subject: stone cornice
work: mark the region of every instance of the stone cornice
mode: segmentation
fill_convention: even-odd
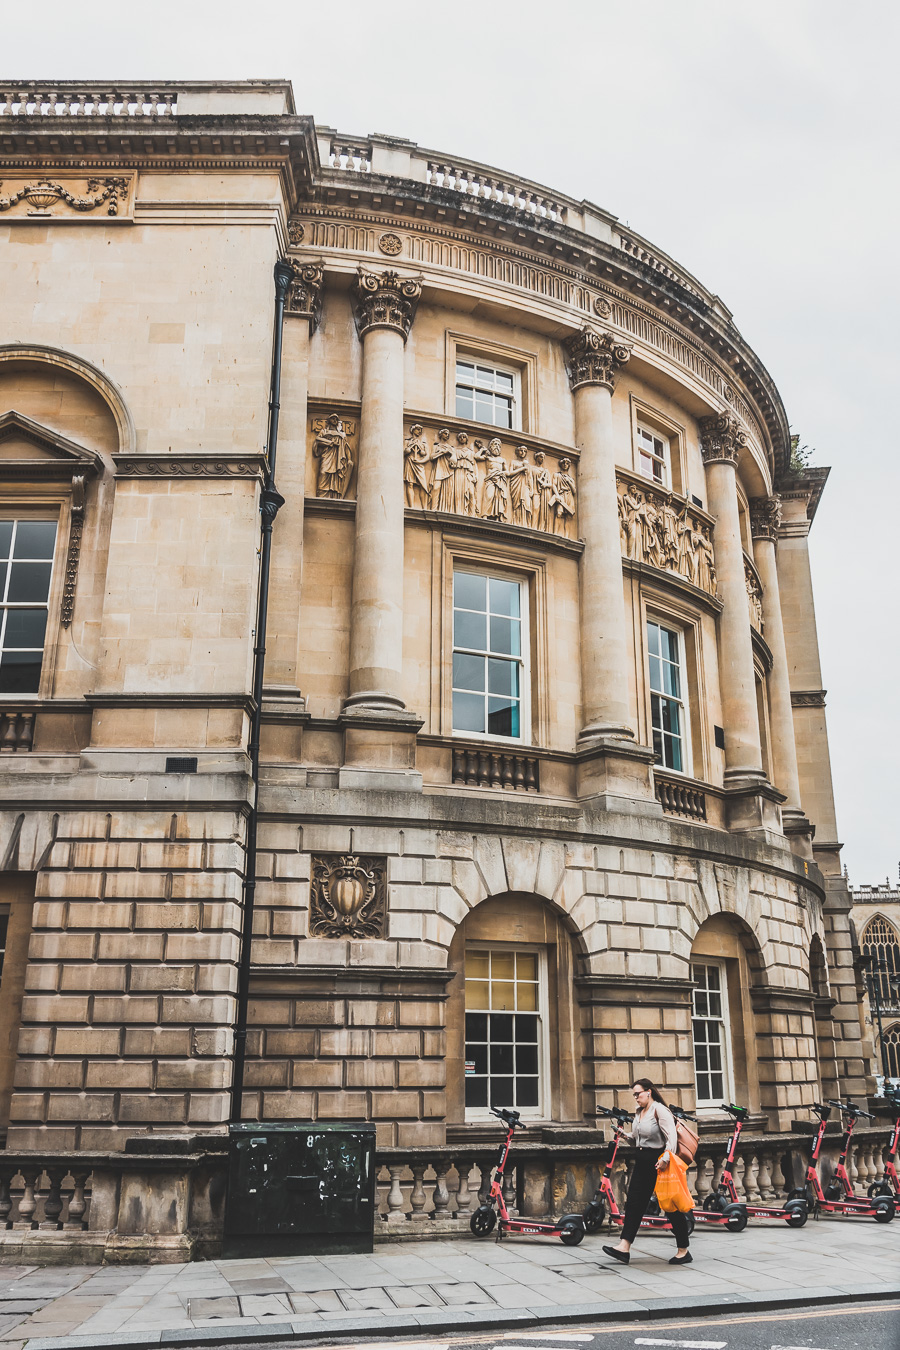
[[[176,453],[129,455],[114,455],[117,478],[159,479],[178,478],[253,479],[262,482],[266,460],[262,453],[243,456],[211,456],[200,454],[190,454]]]
[[[791,702],[793,708],[824,708],[826,704],[826,689],[803,691],[791,690]]]

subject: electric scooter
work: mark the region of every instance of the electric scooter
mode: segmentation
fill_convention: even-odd
[[[730,1204],[739,1201],[733,1175],[733,1163],[741,1131],[749,1113],[748,1109],[723,1103],[721,1108],[733,1117],[734,1125],[722,1174],[716,1189],[704,1198],[703,1207],[705,1211],[723,1210]],[[784,1219],[791,1228],[801,1228],[806,1224],[808,1216],[808,1206],[805,1197],[801,1199],[788,1199],[783,1207],[749,1202],[745,1206],[749,1216]],[[678,1109],[678,1117],[694,1121],[695,1118]]]
[[[813,1103],[808,1109],[818,1116],[819,1124],[810,1155],[805,1188],[791,1190],[788,1199],[806,1199],[813,1214],[830,1213],[874,1218],[877,1222],[888,1223],[895,1217],[895,1199],[889,1195],[867,1199],[855,1195],[846,1167],[846,1161],[855,1121],[861,1116],[871,1117],[850,1102],[830,1102],[823,1104]],[[817,1169],[821,1147],[832,1106],[838,1109],[846,1119],[839,1160],[832,1179],[823,1192]]]
[[[888,1115],[894,1122],[889,1145],[887,1158],[885,1162],[885,1176],[883,1180],[870,1183],[866,1194],[871,1198],[879,1196],[900,1197],[900,1177],[897,1172],[896,1163],[898,1148],[900,1141],[900,1095],[890,1092],[885,1092],[885,1105],[879,1111],[876,1107],[876,1114]]]
[[[585,1227],[581,1214],[566,1214],[554,1222],[539,1222],[524,1218],[513,1218],[509,1216],[502,1189],[505,1168],[516,1128],[526,1129],[519,1112],[503,1109],[491,1108],[491,1112],[507,1125],[507,1136],[500,1148],[498,1164],[494,1170],[487,1200],[474,1211],[470,1219],[470,1231],[477,1237],[486,1237],[497,1225],[497,1242],[509,1233],[546,1236],[558,1236],[565,1245],[577,1245],[584,1239]]]
[[[610,1180],[614,1163],[621,1141],[620,1130],[633,1119],[629,1113],[619,1108],[605,1108],[599,1107],[596,1115],[616,1121],[613,1146],[594,1197],[584,1212],[584,1225],[589,1234],[596,1232],[604,1223],[608,1206],[610,1225],[624,1223],[624,1214],[618,1207]],[[733,1232],[741,1232],[748,1222],[746,1206],[734,1202],[721,1211],[712,1212],[694,1209],[686,1214],[689,1232],[693,1232],[696,1223],[724,1227]],[[657,1204],[642,1219],[641,1228],[671,1229],[672,1225],[668,1216],[660,1212]]]

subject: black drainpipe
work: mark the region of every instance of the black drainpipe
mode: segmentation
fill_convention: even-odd
[[[276,490],[274,481],[280,401],[283,319],[287,292],[293,277],[291,265],[281,260],[274,266],[275,312],[267,438],[265,481],[260,500],[261,522],[260,565],[249,750],[251,765],[251,795],[243,883],[243,908],[234,1043],[230,1122],[240,1122],[246,1051],[253,918],[256,886],[259,778],[259,757],[272,532],[275,516],[285,501]]]

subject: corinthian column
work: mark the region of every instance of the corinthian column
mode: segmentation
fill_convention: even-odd
[[[781,502],[776,496],[750,499],[750,518],[754,547],[754,558],[763,588],[762,598],[764,634],[774,660],[768,683],[774,785],[785,795],[782,816],[785,833],[796,837],[795,851],[811,858],[811,827],[802,810],[790,684],[776,554],[776,540],[781,518]]]
[[[579,450],[579,524],[584,543],[580,574],[582,697],[582,726],[577,742],[583,752],[580,796],[600,790],[633,797],[651,795],[647,768],[653,752],[634,744],[635,730],[631,711],[628,674],[629,664],[616,482],[612,406],[616,375],[630,357],[630,347],[610,333],[586,327],[566,341],[567,368],[574,401],[576,446]],[[610,755],[618,761],[619,768],[610,776]],[[609,761],[599,772],[597,751]]]
[[[404,518],[403,455],[404,348],[421,292],[421,282],[389,270],[379,274],[360,269],[354,289],[356,327],[363,347],[361,423],[359,445],[355,546],[352,585],[349,692],[344,709],[387,713],[403,712],[402,679]]]

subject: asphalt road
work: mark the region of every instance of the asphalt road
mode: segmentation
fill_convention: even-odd
[[[900,1305],[876,1303],[789,1310],[775,1314],[763,1313],[666,1320],[646,1320],[598,1326],[566,1327],[466,1336],[353,1340],[305,1342],[338,1350],[900,1350]],[[296,1350],[298,1341],[271,1344],[268,1350]],[[234,1342],[225,1350],[246,1350],[246,1342]]]

